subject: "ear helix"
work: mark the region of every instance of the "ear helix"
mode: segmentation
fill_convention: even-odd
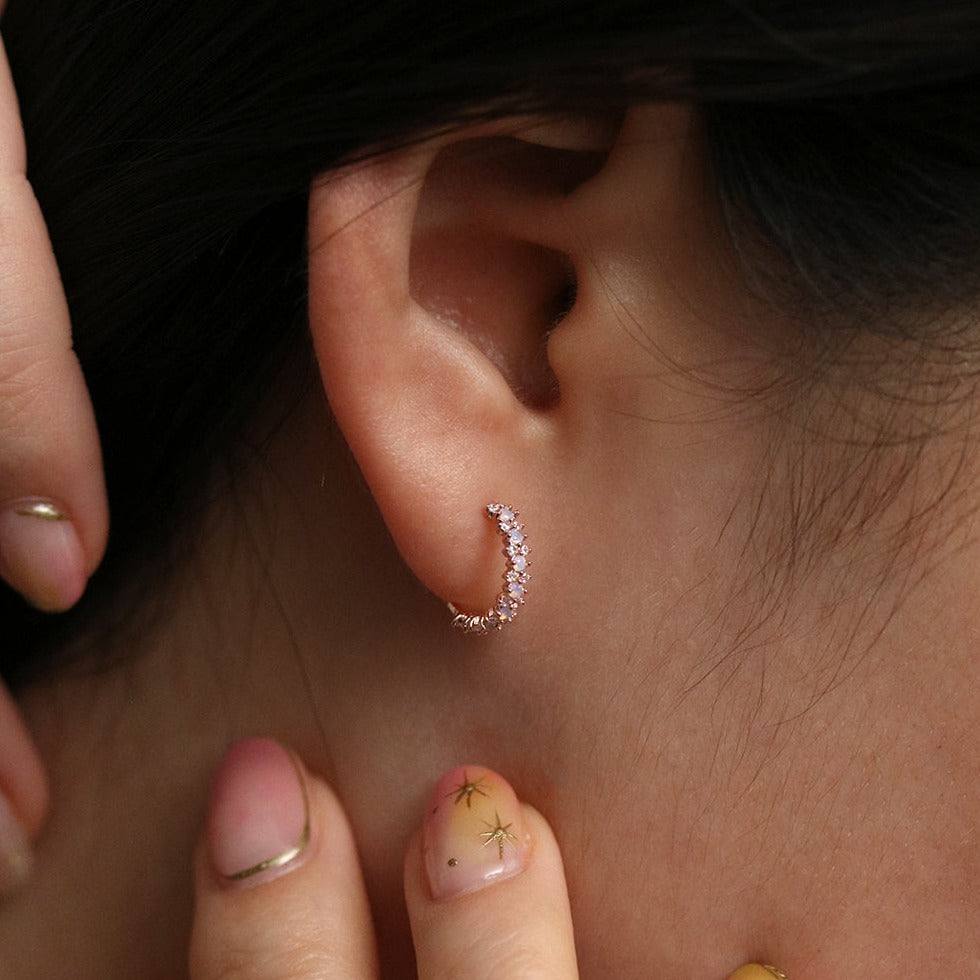
[[[523,525],[518,522],[519,512],[509,506],[499,503],[492,503],[486,507],[486,516],[495,522],[504,542],[503,552],[506,562],[503,579],[503,588],[492,607],[482,614],[471,615],[461,611],[451,602],[447,605],[453,616],[452,625],[465,633],[475,635],[485,635],[491,630],[501,630],[506,623],[514,621],[527,596],[527,584],[530,579],[528,556],[530,549]]]

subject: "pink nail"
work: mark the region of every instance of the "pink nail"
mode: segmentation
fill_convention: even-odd
[[[494,882],[520,873],[526,866],[529,842],[523,824],[521,809],[514,791],[502,777],[484,767],[469,765],[452,770],[441,779],[434,790],[427,809],[423,834],[424,859],[432,894],[435,899],[447,899],[483,888]]]
[[[62,611],[73,605],[83,593],[87,582],[84,554],[75,528],[65,513],[49,501],[31,499],[10,503],[0,514],[0,574],[33,604],[44,611]]]
[[[295,869],[302,863],[310,837],[310,812],[308,795],[301,765],[289,752],[276,742],[266,739],[252,738],[236,744],[229,749],[219,766],[212,788],[207,836],[213,866],[220,876],[230,881],[255,883],[268,880]]]
[[[23,827],[14,814],[4,795],[0,792],[0,895],[8,895],[16,891],[26,883],[30,876],[33,864],[33,855],[29,839]]]

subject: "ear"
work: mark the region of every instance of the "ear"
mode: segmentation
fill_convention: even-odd
[[[575,279],[566,254],[535,243],[523,228],[584,169],[591,170],[607,134],[603,128],[575,129],[573,148],[541,145],[570,139],[568,132],[541,130],[533,140],[504,137],[490,128],[435,141],[334,172],[312,188],[310,224],[310,323],[323,381],[331,406],[401,553],[415,573],[434,593],[472,613],[486,610],[501,586],[500,544],[483,510],[496,501],[519,508],[531,528],[554,484],[555,425],[547,410],[558,392],[546,355],[547,336],[566,310]]]
[[[644,328],[663,329],[666,348],[680,335],[675,313],[685,283],[655,281],[678,272],[661,258],[690,240],[691,197],[705,194],[697,173],[681,176],[688,138],[664,138],[677,123],[677,111],[653,110],[649,116],[538,126],[525,122],[453,134],[333,172],[316,183],[310,197],[309,318],[323,383],[334,413],[404,559],[431,591],[469,613],[485,611],[500,588],[500,546],[483,506],[498,501],[520,509],[530,540],[548,540],[552,558],[537,563],[535,590],[552,571],[577,519],[587,520],[611,489],[622,500],[635,421],[623,427],[635,397],[676,400],[676,391],[647,374],[641,389],[636,383],[638,349],[624,319],[643,315]],[[619,306],[624,291],[643,311]]]

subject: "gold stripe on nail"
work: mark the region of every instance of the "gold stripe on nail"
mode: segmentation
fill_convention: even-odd
[[[43,502],[39,502],[18,508],[15,512],[20,516],[31,517],[52,522],[67,521],[68,516],[56,508],[53,504]]]
[[[789,980],[786,974],[774,966],[764,963],[763,968],[774,976],[778,980]]]
[[[304,810],[304,825],[298,842],[292,847],[275,856],[264,860],[253,866],[232,874],[224,875],[225,879],[229,881],[239,881],[249,878],[266,870],[283,867],[299,856],[305,849],[310,841],[311,833],[311,824],[310,801],[306,782],[302,768],[294,755],[289,753],[293,765],[301,788]]]

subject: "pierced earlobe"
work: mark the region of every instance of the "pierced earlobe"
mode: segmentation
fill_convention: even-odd
[[[517,520],[520,513],[508,506],[500,503],[492,503],[485,508],[488,519],[495,520],[505,543],[503,552],[506,560],[503,588],[492,607],[484,614],[471,615],[460,611],[452,602],[447,605],[453,615],[452,626],[468,634],[484,635],[492,629],[499,630],[506,624],[516,619],[519,608],[524,604],[527,594],[527,584],[530,578],[528,557],[530,549],[523,526]]]

